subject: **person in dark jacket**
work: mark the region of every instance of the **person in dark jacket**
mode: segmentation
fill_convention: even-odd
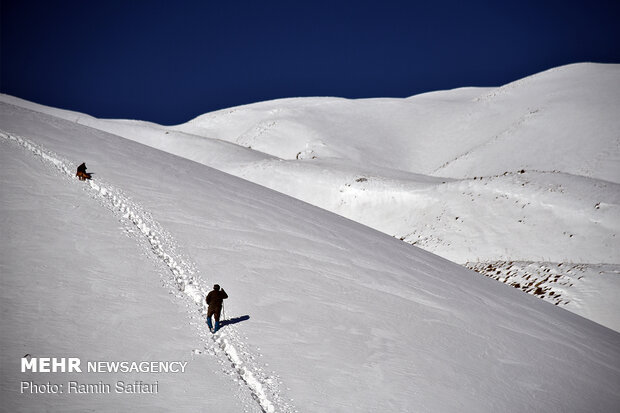
[[[82,164],[78,166],[76,174],[77,177],[81,180],[91,179],[91,174],[86,172],[86,168],[87,170],[85,163],[82,163]]]
[[[217,284],[215,284],[212,291],[208,293],[206,298],[206,302],[208,306],[207,317],[207,324],[209,328],[213,333],[217,332],[220,326],[220,315],[222,308],[223,300],[228,298],[227,293]],[[211,316],[214,316],[215,320],[215,328],[213,328],[211,320]]]

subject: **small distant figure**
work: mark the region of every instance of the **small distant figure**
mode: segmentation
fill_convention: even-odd
[[[228,298],[227,293],[217,284],[215,284],[212,291],[208,293],[206,298],[206,302],[208,306],[207,317],[207,324],[212,333],[218,332],[220,325],[220,315],[222,308],[223,304],[223,300]],[[215,322],[215,327],[213,327],[211,320],[211,316],[214,316]]]
[[[82,164],[78,166],[76,176],[82,181],[86,180],[90,180],[92,175],[91,173],[87,173],[86,170],[87,169],[85,163],[82,163]]]

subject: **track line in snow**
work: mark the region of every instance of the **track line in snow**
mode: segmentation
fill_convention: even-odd
[[[208,291],[206,284],[199,276],[196,266],[191,260],[178,252],[174,238],[146,211],[136,202],[132,200],[120,190],[98,178],[96,182],[92,180],[85,181],[84,185],[88,193],[99,201],[101,205],[110,210],[123,222],[129,226],[125,230],[136,234],[140,242],[145,244],[159,263],[169,270],[171,280],[164,283],[182,294],[197,306],[203,323],[206,316],[205,298]],[[225,326],[230,333],[221,331],[211,336],[211,346],[216,346],[224,353],[236,375],[245,384],[263,412],[270,413],[278,411],[293,411],[296,410],[280,397],[277,387],[273,385],[273,380],[262,373],[261,369],[251,362],[254,357],[245,349],[246,347],[239,338],[233,326]],[[28,139],[0,130],[0,138],[14,142],[32,153],[46,163],[55,167],[61,174],[75,182],[79,182],[73,172],[77,168],[70,162],[64,161],[55,154],[45,149]],[[202,336],[208,342],[209,338]],[[272,400],[277,401],[277,407]],[[211,351],[215,355],[218,351]]]

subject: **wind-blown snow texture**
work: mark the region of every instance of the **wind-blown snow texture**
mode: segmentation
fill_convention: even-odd
[[[3,409],[11,411],[91,409],[99,410],[320,411],[613,411],[620,405],[620,334],[614,331],[369,228],[304,203],[204,166],[60,117],[5,103],[0,103],[2,171],[1,201],[2,217],[2,325],[1,386]],[[143,380],[161,380],[158,396],[69,395],[23,395],[18,392],[21,379],[50,380],[50,375],[19,373],[19,359],[25,354],[78,356],[87,359],[188,359],[188,372],[172,377],[136,377]],[[205,330],[202,298],[212,283],[219,282],[230,294],[225,313],[241,322],[225,326],[215,337]],[[94,182],[78,182],[72,172],[83,160],[95,174]],[[434,183],[437,178],[419,177],[422,183]]]

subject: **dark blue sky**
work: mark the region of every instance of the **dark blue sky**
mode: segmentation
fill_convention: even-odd
[[[96,117],[142,119],[164,124],[182,123],[202,113],[237,105],[276,98],[301,96],[380,97],[404,97],[428,91],[467,86],[497,86],[555,66],[584,61],[620,63],[620,2],[520,0],[482,1],[364,1],[313,0],[195,1],[115,1],[59,1],[1,0],[1,92],[44,104],[88,113]]]

